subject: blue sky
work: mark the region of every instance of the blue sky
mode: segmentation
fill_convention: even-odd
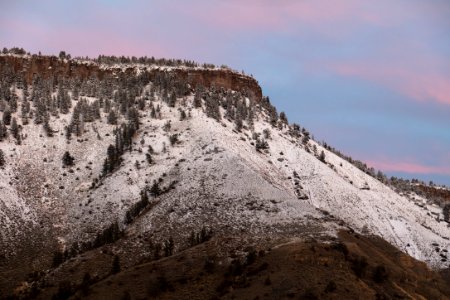
[[[394,1],[346,0],[339,1],[309,0],[298,1],[290,0],[271,1],[261,0],[125,1],[120,0],[112,1],[29,1],[19,0],[0,4],[0,47],[20,46],[29,51],[56,54],[63,50],[76,56],[107,54],[182,58],[227,65],[253,75],[280,111],[286,111],[290,120],[308,128],[318,140],[323,140],[357,159],[363,160],[391,175],[397,175],[450,185],[450,2],[443,0],[398,0]]]

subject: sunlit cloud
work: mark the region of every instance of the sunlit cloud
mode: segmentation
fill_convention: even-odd
[[[374,160],[367,161],[368,165],[373,167],[376,169],[381,170],[387,172],[401,172],[413,174],[433,174],[446,175],[450,175],[450,166],[433,166],[421,164],[417,162],[408,161],[406,162],[392,161],[380,160],[382,161]]]
[[[329,66],[332,70],[341,75],[354,77],[372,81],[391,88],[400,92],[407,96],[420,101],[436,101],[441,103],[450,105],[450,77],[436,72],[424,73],[407,66],[395,65],[395,61],[392,65],[384,65],[373,62],[355,62],[353,63],[335,63]]]

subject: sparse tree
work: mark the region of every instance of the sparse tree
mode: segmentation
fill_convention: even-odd
[[[154,106],[152,104],[151,112],[150,114],[151,118],[156,119],[157,117],[156,110]]]
[[[3,167],[6,163],[5,159],[5,155],[2,149],[0,149],[0,167]]]
[[[180,108],[179,110],[180,114],[180,121],[181,121],[185,120],[187,116],[185,111],[184,110]]]
[[[65,59],[66,57],[66,52],[64,51],[60,51],[59,54],[59,58],[61,59]]]
[[[11,131],[14,138],[19,142],[20,138],[20,130],[19,126],[15,117],[13,117],[11,123]]]
[[[152,187],[151,185],[150,191],[149,191],[152,196],[156,197],[160,195],[161,195],[162,192],[157,181],[154,181]]]
[[[243,122],[241,118],[239,117],[237,117],[235,121],[235,127],[238,132],[242,132],[241,131],[243,127]]]
[[[0,121],[0,141],[3,141],[6,137],[7,139],[8,133],[7,128],[1,120]]]
[[[154,154],[154,150],[152,146],[150,144],[148,147],[148,153],[150,154]]]
[[[269,148],[269,146],[266,140],[257,138],[255,145],[255,149],[259,152],[262,150],[265,150]]]
[[[72,157],[68,151],[66,151],[63,156],[62,160],[63,164],[63,166],[73,166],[74,164],[74,160],[75,160],[73,156]]]
[[[287,125],[288,124],[288,120],[286,115],[285,112],[280,112],[279,117],[279,118],[282,123]]]
[[[323,150],[322,150],[319,157],[319,160],[325,163],[325,154]]]
[[[206,107],[205,111],[207,116],[219,121],[221,120],[221,116],[219,104],[219,100],[217,95],[213,94],[214,95],[208,96],[205,102],[206,103]]]
[[[9,105],[11,112],[17,112],[17,98],[18,98],[16,94],[14,93],[12,93],[11,98],[9,102]]]
[[[178,134],[171,134],[169,138],[171,146],[173,146],[178,143],[179,139],[178,138]]]
[[[171,128],[171,121],[169,120],[163,125],[163,129],[165,132],[169,132]]]
[[[62,83],[60,83],[58,87],[58,91],[57,100],[58,105],[62,114],[68,114],[72,105],[71,99],[67,91],[64,87]]]
[[[199,89],[197,89],[195,94],[193,103],[195,108],[200,108],[202,106],[202,102],[201,93]]]
[[[264,137],[266,140],[271,138],[271,133],[269,129],[267,128],[263,130],[263,133]]]
[[[307,134],[309,135],[305,134],[302,139],[302,143],[303,145],[307,145],[310,139],[309,134]]]
[[[115,110],[110,110],[110,111],[107,118],[107,123],[111,125],[117,125],[118,118],[116,113]]]
[[[44,131],[45,131],[47,136],[49,137],[53,137],[54,132],[49,123],[49,118],[45,118],[43,125]]]
[[[3,123],[8,126],[11,124],[12,116],[11,111],[8,109],[6,109],[3,114]]]
[[[175,92],[173,91],[171,94],[171,95],[168,102],[169,107],[175,107],[176,101],[177,100]]]
[[[150,153],[146,153],[146,159],[148,163],[148,164],[152,164],[153,163],[153,159],[151,154]]]

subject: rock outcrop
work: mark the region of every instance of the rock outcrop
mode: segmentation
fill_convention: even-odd
[[[262,91],[257,81],[253,78],[228,69],[222,68],[211,69],[203,68],[199,68],[165,67],[138,65],[131,66],[126,64],[107,67],[100,65],[93,61],[63,60],[55,56],[40,56],[34,55],[30,56],[0,55],[0,72],[4,68],[12,68],[14,74],[20,73],[29,85],[37,74],[45,79],[52,78],[75,78],[77,77],[82,79],[97,78],[101,81],[105,76],[114,75],[123,72],[130,75],[134,74],[139,68],[147,71],[152,80],[158,72],[170,72],[180,79],[184,80],[194,87],[200,85],[206,88],[212,87],[229,89],[242,92],[254,101],[260,101],[262,97]]]

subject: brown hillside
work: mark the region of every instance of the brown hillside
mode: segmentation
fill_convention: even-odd
[[[350,232],[341,232],[338,241],[327,243],[315,241],[291,242],[265,249],[248,248],[241,252],[237,248],[228,251],[228,255],[222,255],[224,246],[230,250],[230,245],[225,245],[216,239],[186,250],[173,256],[135,266],[101,279],[93,279],[82,284],[82,275],[91,270],[102,270],[109,273],[114,256],[95,252],[86,255],[84,264],[75,263],[66,267],[67,273],[61,273],[39,293],[38,299],[46,299],[57,296],[61,299],[72,294],[72,299],[315,299],[449,299],[450,287],[441,275],[431,270],[424,264],[399,251],[378,237],[366,237]]]

